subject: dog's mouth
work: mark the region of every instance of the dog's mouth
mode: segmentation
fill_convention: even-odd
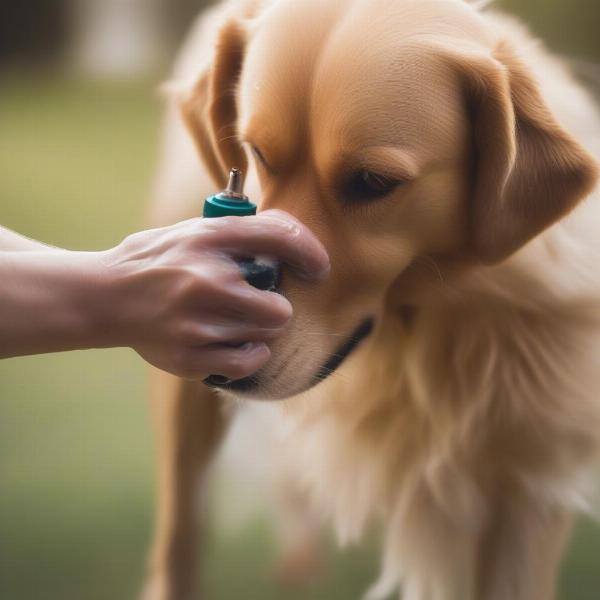
[[[306,391],[326,379],[339,368],[346,359],[360,344],[365,339],[369,336],[373,329],[374,325],[374,318],[366,318],[361,322],[344,342],[318,369],[316,373],[305,387],[294,392],[294,395]],[[260,386],[260,382],[259,378],[252,376],[236,380],[232,380],[219,376],[210,376],[203,382],[210,387],[216,388],[236,393],[250,393],[258,390]]]
[[[361,322],[351,335],[342,345],[319,369],[316,376],[316,380],[320,382],[324,380],[338,368],[345,360],[357,347],[373,330],[374,322],[372,318],[368,318]]]

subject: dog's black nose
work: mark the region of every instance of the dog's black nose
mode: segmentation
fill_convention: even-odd
[[[275,291],[279,284],[281,273],[279,264],[270,260],[263,260],[245,259],[238,262],[244,278],[249,284],[258,289],[265,291]]]

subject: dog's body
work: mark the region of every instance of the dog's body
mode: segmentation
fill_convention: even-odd
[[[182,103],[185,120],[196,139],[205,167],[199,164],[189,135],[172,107],[168,120],[153,220],[162,224],[200,214],[200,200],[221,184],[225,166],[245,160],[234,145],[241,130],[252,131],[253,101],[265,104],[262,88],[278,102],[269,114],[275,122],[310,88],[316,108],[307,121],[297,112],[300,127],[311,131],[311,157],[299,175],[281,164],[292,143],[264,120],[262,129],[270,130],[269,172],[249,171],[249,195],[296,214],[321,236],[332,256],[333,287],[315,292],[291,278],[283,285],[299,313],[291,336],[273,349],[275,365],[259,375],[254,396],[288,396],[307,388],[304,371],[322,364],[321,345],[333,353],[366,313],[374,318],[375,330],[326,381],[281,405],[275,406],[274,440],[285,481],[310,494],[313,509],[332,518],[342,541],[356,540],[372,518],[383,519],[385,536],[383,576],[371,595],[379,598],[401,583],[404,600],[547,600],[553,597],[556,572],[574,512],[586,507],[600,444],[600,234],[600,194],[594,190],[595,168],[590,155],[600,156],[600,119],[590,99],[560,66],[513,21],[493,14],[481,15],[458,0],[396,0],[411,42],[417,61],[434,46],[467,79],[476,63],[478,91],[464,116],[443,94],[448,82],[438,71],[440,92],[451,118],[428,126],[416,123],[414,135],[425,148],[448,145],[448,154],[426,164],[399,157],[411,187],[406,193],[423,203],[419,216],[364,210],[359,237],[353,215],[343,221],[331,206],[309,206],[320,188],[305,183],[329,160],[319,154],[347,133],[348,126],[334,128],[336,115],[322,109],[347,73],[361,83],[388,74],[396,87],[401,77],[374,68],[365,76],[351,55],[336,64],[336,76],[282,88],[259,73],[267,51],[285,53],[294,43],[275,24],[292,10],[303,54],[291,49],[283,61],[296,80],[325,69],[338,40],[353,31],[350,21],[360,19],[360,5],[375,13],[389,10],[377,0],[321,3],[318,10],[280,0],[259,3],[239,0],[216,7],[194,30],[176,68],[175,79],[197,81]],[[161,451],[161,506],[149,598],[182,600],[192,595],[194,489],[199,472],[206,466],[226,421],[210,391],[159,374],[155,391]],[[480,216],[465,216],[454,199],[477,193],[479,173],[489,168],[491,151],[508,154],[509,170],[493,176],[505,196],[521,193],[520,205],[507,222],[489,207]],[[247,65],[237,66],[221,97],[214,91],[239,57],[239,29],[228,25],[231,18],[250,18]],[[479,106],[499,92],[483,47],[489,48],[510,78],[510,91],[492,106]],[[415,97],[419,110],[441,112],[411,73],[399,90]],[[365,129],[378,131],[374,110],[362,114]],[[513,103],[514,117],[502,117],[507,97]],[[394,236],[395,223],[406,223],[404,238]],[[212,120],[212,142],[203,129],[202,120]],[[495,193],[486,181],[481,206]],[[419,73],[427,80],[429,64],[424,58]],[[411,111],[401,97],[394,111]],[[307,140],[296,161],[306,161]],[[516,145],[498,141],[516,134]],[[433,195],[443,202],[426,205]],[[468,148],[478,147],[474,162]],[[511,211],[508,197],[501,210]],[[331,216],[332,230],[322,223]],[[477,131],[471,140],[469,121]],[[271,171],[283,175],[274,183]],[[465,182],[453,174],[466,172]]]

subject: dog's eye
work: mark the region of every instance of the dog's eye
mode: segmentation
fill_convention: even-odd
[[[356,172],[347,180],[343,186],[344,195],[351,201],[366,201],[381,198],[389,194],[402,183],[398,180],[366,170],[361,170]]]

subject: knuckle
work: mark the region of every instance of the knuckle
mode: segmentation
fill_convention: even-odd
[[[197,295],[203,291],[211,288],[213,284],[210,277],[201,269],[193,267],[180,267],[178,277],[178,283],[175,287],[176,296],[185,299]]]
[[[197,345],[206,345],[218,343],[222,341],[222,336],[221,332],[217,326],[212,326],[205,323],[194,328],[194,330],[192,334],[194,343]]]
[[[123,241],[124,245],[129,246],[134,246],[138,244],[143,238],[143,233],[141,232],[135,232],[133,233],[128,235]]]
[[[192,294],[192,287],[188,281],[180,281],[175,285],[173,286],[169,294],[170,299],[169,308],[172,316],[177,316],[181,306]]]
[[[182,223],[182,230],[178,232],[177,239],[180,246],[186,254],[193,253],[199,253],[206,249],[210,246],[210,240],[211,236],[214,232],[210,224],[199,218],[200,219],[191,219]]]
[[[214,273],[211,274],[208,283],[216,289],[220,289],[223,286],[241,282],[243,279],[239,265],[232,260],[227,260],[223,259],[214,265]]]
[[[175,344],[181,345],[189,347],[199,344],[202,339],[204,339],[203,331],[198,327],[193,327],[191,324],[180,321],[173,325],[171,331],[171,335]]]
[[[199,293],[201,291],[209,291],[216,287],[217,283],[217,279],[214,275],[208,268],[196,267],[188,267],[188,273],[190,293],[195,294]]]
[[[230,236],[240,221],[237,221],[238,217],[228,216],[224,216],[217,219],[201,219],[195,231],[199,230],[204,236],[208,236],[212,240],[217,239],[224,235]]]

